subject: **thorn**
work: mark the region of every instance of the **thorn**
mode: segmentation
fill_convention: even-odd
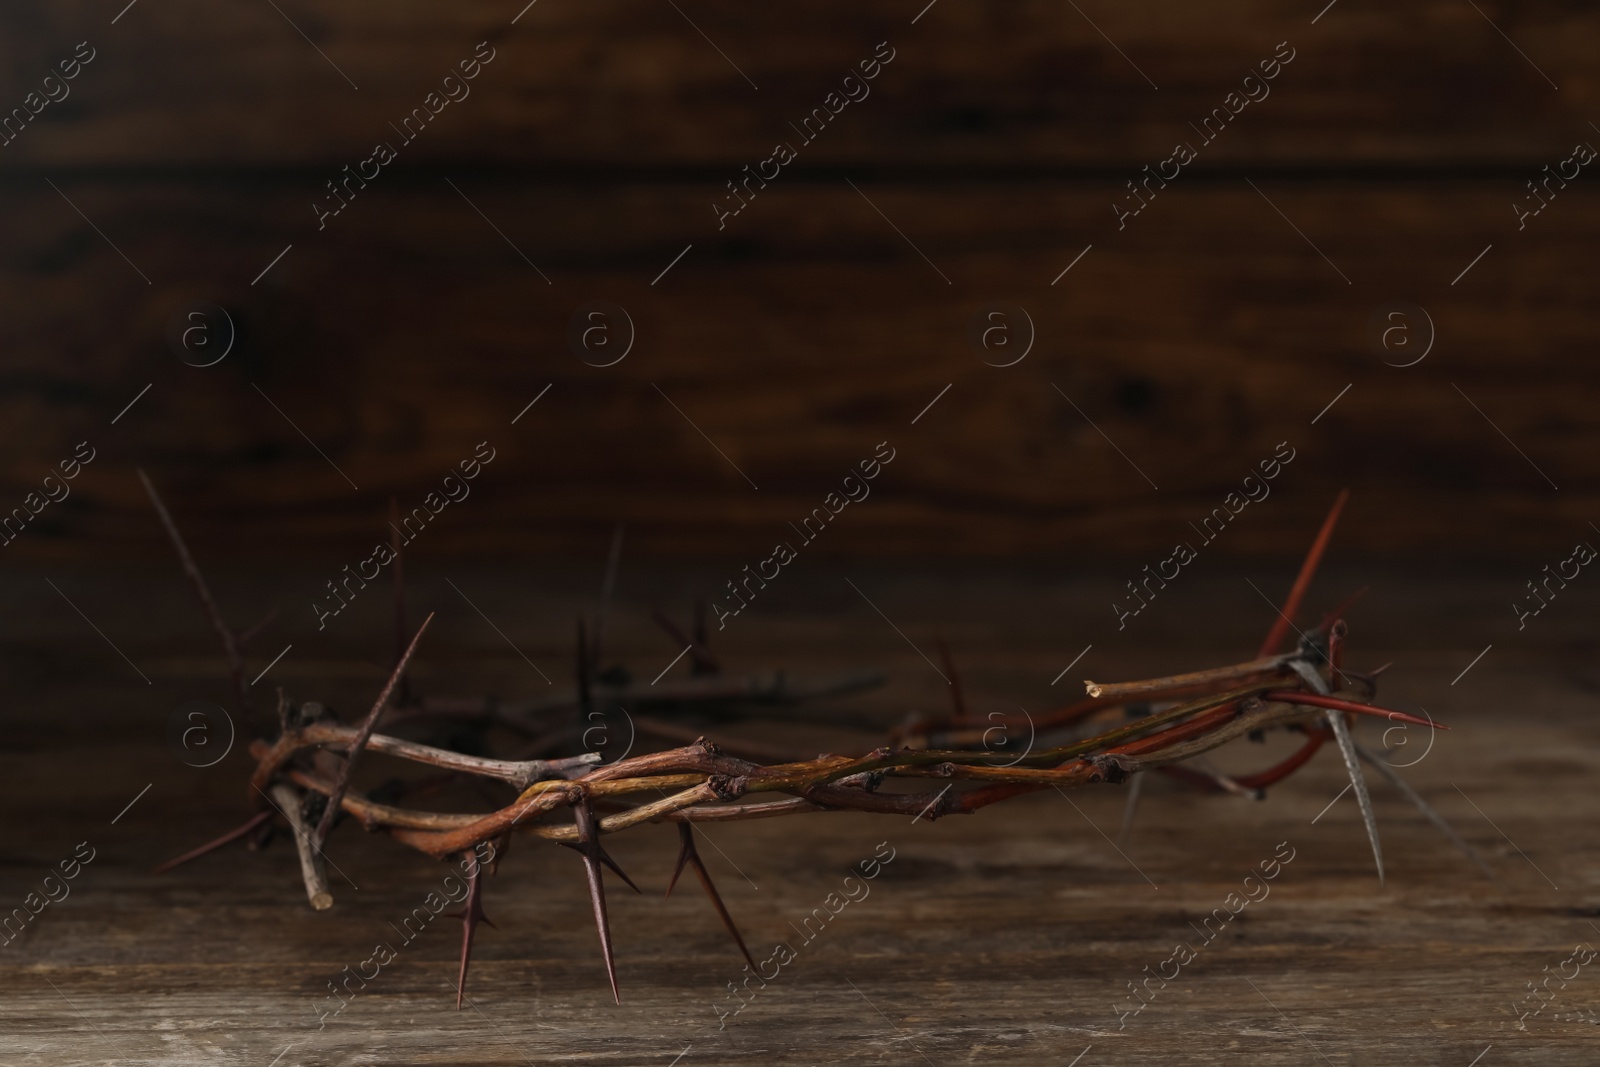
[[[642,896],[642,892],[602,846],[597,846],[598,852],[598,859],[617,875],[631,888]],[[584,847],[576,843],[563,841],[558,844],[581,853],[585,851]]]
[[[1385,884],[1384,870],[1378,831],[1370,797],[1360,766],[1356,750],[1343,712],[1330,709],[1324,713],[1341,750],[1366,828],[1376,864],[1381,887]]]
[[[620,993],[618,988],[603,883],[599,865],[602,852],[599,846],[600,833],[590,800],[586,795],[575,807],[575,817],[594,915],[607,973],[616,1003],[620,1006]]]
[[[395,667],[348,749],[331,794],[315,830],[312,842],[316,849],[320,850],[340,810],[343,797],[348,788],[353,770],[382,713],[434,615],[430,613],[416,633]]]
[[[730,914],[727,910],[699,855],[695,844],[693,825],[685,821],[678,823],[681,844],[679,858],[665,895],[670,894],[686,864],[693,864],[698,878],[718,913],[725,927],[734,939],[743,955],[753,970],[759,970]]]
[[[1441,722],[1392,709],[1350,701],[1320,693],[1310,693],[1300,690],[1271,690],[1260,693],[1260,698],[1265,701],[1298,704],[1304,706],[1338,710],[1445,730],[1451,729]],[[1321,678],[1313,672],[1306,679],[1315,678],[1321,684]],[[1295,665],[1303,667],[1302,661]]]
[[[248,717],[254,717],[254,711],[249,687],[244,680],[244,668],[237,637],[231,627],[223,620],[207,585],[164,503],[144,470],[136,468],[139,477],[165,530],[174,546],[184,570],[201,604],[202,609],[221,641],[242,707]]]
[[[1357,754],[1380,772],[1392,784],[1452,843],[1465,853],[1486,876],[1495,881],[1494,873],[1474,847],[1457,833],[1450,824],[1417,793],[1415,789],[1400,776],[1395,768],[1376,754],[1356,744]]]
[[[481,902],[482,890],[481,864],[477,860],[470,851],[463,854],[473,859],[468,875],[468,894],[462,910],[447,916],[463,918],[463,935],[458,982],[457,1010],[461,1010],[476,925],[480,921],[498,930],[497,926],[484,913]]]
[[[152,873],[158,874],[166,872],[248,835],[274,815],[273,811],[267,810],[258,813],[244,824],[197,848],[153,868]]]
[[[1341,491],[1326,518],[1303,563],[1279,617],[1275,619],[1257,655],[1263,657],[1275,652],[1286,637],[1303,598],[1314,576],[1341,512],[1350,492],[1346,489]]]

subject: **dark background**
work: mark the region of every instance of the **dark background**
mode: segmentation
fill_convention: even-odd
[[[521,3],[140,3],[111,24],[118,3],[9,5],[0,20],[0,104],[12,108],[85,39],[98,56],[0,155],[0,503],[10,509],[83,439],[99,458],[6,552],[16,558],[154,559],[167,551],[133,469],[148,469],[204,559],[356,560],[381,532],[389,495],[411,508],[483,439],[499,458],[416,546],[423,559],[602,559],[614,522],[627,522],[630,554],[727,560],[762,553],[883,439],[899,453],[864,506],[851,506],[813,554],[1095,558],[1166,551],[1282,440],[1298,449],[1265,505],[1252,505],[1208,554],[1281,560],[1299,554],[1340,486],[1355,493],[1339,546],[1352,555],[1540,564],[1566,556],[1597,513],[1592,239],[1600,221],[1586,170],[1519,232],[1512,202],[1595,131],[1594,14],[1581,4],[1339,3],[1314,23],[1302,4],[936,4],[912,26],[915,4],[536,3],[511,27]],[[628,358],[604,370],[579,362],[566,341],[573,310],[597,298],[626,307],[638,334]],[[230,356],[204,370],[182,364],[166,342],[168,323],[195,299],[226,306],[239,332]],[[1404,370],[1386,365],[1367,340],[1371,314],[1394,299],[1422,304],[1438,332],[1427,359]],[[969,342],[970,321],[992,301],[1025,307],[1038,331],[1028,358],[1009,368],[986,367]],[[390,129],[485,39],[497,57],[411,144]],[[894,61],[809,145],[790,129],[884,40]],[[1296,56],[1213,144],[1200,146],[1196,124],[1285,40]],[[1120,233],[1110,205],[1182,139],[1201,155]],[[800,155],[720,233],[711,203],[783,139]],[[384,138],[400,155],[319,233],[311,203]]]

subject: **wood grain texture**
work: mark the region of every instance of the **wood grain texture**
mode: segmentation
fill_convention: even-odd
[[[1216,552],[1296,554],[1325,502],[1347,484],[1386,521],[1355,524],[1358,552],[1524,557],[1566,546],[1596,511],[1592,294],[1585,262],[1600,222],[1582,176],[1520,230],[1513,204],[1590,129],[1592,13],[1559,4],[1508,7],[1440,1],[1394,13],[1342,2],[1321,14],[1252,2],[1210,7],[933,6],[839,5],[759,13],[728,4],[247,5],[228,9],[139,3],[118,19],[86,3],[8,8],[2,99],[18,101],[85,36],[99,52],[72,88],[0,151],[1,506],[13,507],[82,439],[103,450],[70,499],[45,511],[9,552],[82,555],[84,539],[160,554],[129,468],[147,465],[198,537],[242,553],[347,551],[372,537],[390,494],[416,502],[483,439],[504,458],[429,538],[443,554],[582,552],[622,519],[645,550],[679,555],[763,552],[883,439],[900,451],[872,499],[831,531],[826,551],[859,553],[1164,552],[1283,440],[1299,451],[1270,502],[1241,519]],[[896,57],[738,216],[719,221],[727,187],[884,39]],[[336,216],[318,221],[317,199],[483,39],[497,58]],[[1132,219],[1128,188],[1286,39],[1296,57],[1201,155]],[[224,304],[240,329],[235,353],[207,371],[181,365],[167,347],[169,322],[196,298]],[[568,350],[569,319],[593,298],[626,307],[639,335],[626,361],[606,370],[583,365]],[[1367,341],[1373,312],[1397,298],[1423,305],[1439,336],[1426,362],[1405,370],[1384,365]],[[1017,367],[985,367],[969,341],[974,317],[993,300],[1024,307],[1039,339]]]
[[[18,743],[0,755],[0,805],[25,814],[0,845],[0,893],[19,901],[43,870],[87,838],[100,854],[8,953],[0,984],[0,1056],[27,1067],[107,1062],[338,1064],[512,1064],[572,1060],[679,1063],[1071,1063],[1202,1063],[1414,1063],[1460,1067],[1493,1045],[1485,1064],[1589,1064],[1600,1036],[1592,966],[1520,1031],[1510,1006],[1579,942],[1595,944],[1596,829],[1586,813],[1595,764],[1592,596],[1581,591],[1514,641],[1498,636],[1499,584],[1398,572],[1330,572],[1312,593],[1316,611],[1361,577],[1376,589],[1354,618],[1353,664],[1398,660],[1383,682],[1387,700],[1422,704],[1453,726],[1405,776],[1485,854],[1498,880],[1484,879],[1386,786],[1373,785],[1390,877],[1381,890],[1349,796],[1318,817],[1345,782],[1331,750],[1261,803],[1149,787],[1124,858],[1095,829],[1116,835],[1124,793],[1112,787],[1046,794],[936,823],[831,815],[713,828],[705,858],[759,959],[837,888],[847,870],[888,840],[896,859],[723,1030],[715,1013],[742,961],[697,893],[658,897],[675,857],[675,834],[645,828],[607,842],[647,895],[611,893],[623,1006],[611,1006],[575,855],[519,841],[485,897],[499,930],[481,930],[465,1010],[452,1011],[458,927],[437,920],[321,1031],[315,1006],[344,967],[365,960],[448,870],[346,826],[333,837],[329,855],[360,889],[334,875],[335,908],[319,914],[306,907],[291,849],[227,853],[159,877],[147,868],[242,819],[244,760],[202,770],[181,766],[159,738],[170,705],[227,688],[219,665],[200,673],[172,658],[208,647],[178,577],[60,568],[57,579],[157,680],[150,694],[68,608],[9,580],[4,667],[12,685],[39,668],[12,636],[23,627],[82,667],[64,686],[16,688],[49,715],[10,716]],[[871,570],[856,576],[924,648],[940,629],[951,639],[975,709],[1049,706],[1052,677],[1089,637],[1097,647],[1075,673],[1122,676],[1207,662],[1256,640],[1270,615],[1237,573],[1213,573],[1173,592],[1138,641],[1105,633],[1095,579],[998,570]],[[819,574],[717,640],[730,664],[841,668],[869,661],[890,670],[891,687],[848,705],[874,726],[946,698],[936,674],[851,591]],[[556,620],[593,597],[592,581],[552,572],[455,574],[474,591],[500,578],[481,602],[535,658],[556,655]],[[441,614],[419,659],[424,688],[533,674],[460,599]],[[1265,900],[1252,904],[1139,1014],[1118,1028],[1127,985],[1169,955],[1283,841],[1296,851]],[[322,645],[291,617],[271,635],[297,641],[279,681],[352,707],[379,682],[379,663],[352,685],[315,658],[364,644],[350,631]],[[612,648],[631,665],[671,656],[638,607],[657,594],[680,604],[689,591],[680,573],[626,571]],[[876,730],[829,728],[801,714],[753,728],[774,743],[871,746]],[[284,575],[219,573],[227,605],[284,585]],[[1259,768],[1280,752],[1281,738],[1219,755],[1226,768]],[[456,595],[428,573],[415,591],[423,605]],[[1458,686],[1449,681],[1490,635],[1497,646]],[[546,611],[519,621],[513,607],[538,595]],[[153,788],[113,826],[109,820],[153,778]],[[1255,574],[1273,592],[1288,573]]]
[[[414,107],[482,40],[498,50],[465,102],[450,106],[416,152],[429,160],[479,158],[546,168],[693,167],[763,154],[884,40],[897,52],[862,105],[851,105],[815,148],[813,162],[889,167],[1006,168],[1121,164],[1165,150],[1286,40],[1297,54],[1261,105],[1247,111],[1248,142],[1230,150],[1259,163],[1404,166],[1523,161],[1581,137],[1597,94],[1593,12],[1561,3],[1467,5],[1435,0],[1396,11],[1341,2],[1313,25],[1314,6],[1247,1],[1218,5],[1062,5],[1036,0],[996,8],[940,3],[911,25],[922,3],[820,3],[790,10],[752,9],[733,3],[534,5],[512,26],[522,2],[476,0],[451,5],[253,4],[221,9],[193,2],[136,8],[112,28],[101,4],[20,5],[6,11],[4,97],[19,100],[83,38],[101,51],[67,100],[6,152],[40,165],[266,167],[349,159]]]
[[[6,225],[18,235],[5,274],[7,496],[18,499],[80,439],[104,453],[37,528],[162,550],[130,466],[148,467],[193,536],[256,552],[282,550],[282,529],[307,551],[353,551],[381,531],[389,493],[411,508],[484,439],[500,457],[428,535],[431,551],[579,550],[623,520],[647,550],[711,553],[765,552],[885,439],[898,451],[866,502],[841,517],[822,547],[831,552],[1166,551],[1286,440],[1297,453],[1265,503],[1242,514],[1217,551],[1297,553],[1341,485],[1382,520],[1349,523],[1347,548],[1479,555],[1563,549],[1595,507],[1596,479],[1588,277],[1568,269],[1600,235],[1600,214],[1581,195],[1558,200],[1519,234],[1498,181],[1449,190],[1257,183],[1271,204],[1243,181],[1177,182],[1117,233],[1103,192],[1082,188],[866,185],[796,183],[767,190],[738,220],[740,236],[715,242],[705,188],[633,186],[592,191],[482,179],[452,178],[554,284],[548,284],[437,174],[369,189],[318,235],[301,192],[68,182],[64,189],[157,284],[149,286],[51,190],[15,194]],[[229,306],[240,329],[236,352],[215,368],[184,367],[165,347],[166,318],[201,294]],[[1429,358],[1411,369],[1388,366],[1367,346],[1368,321],[1379,304],[1404,296],[1424,305],[1438,334]],[[597,297],[626,307],[639,337],[625,361],[604,370],[580,363],[566,343],[574,309]],[[969,343],[970,322],[995,298],[1024,306],[1038,331],[1033,351],[1014,368],[986,367]],[[289,233],[296,244],[258,285],[250,285]],[[154,388],[114,427],[109,422],[149,382]],[[1495,247],[1453,288],[1486,236]],[[937,267],[900,238],[872,206],[880,207]],[[1056,286],[1049,283],[1090,242],[1095,246]],[[687,244],[695,245],[656,286],[650,282]],[[34,532],[11,551],[50,545]]]

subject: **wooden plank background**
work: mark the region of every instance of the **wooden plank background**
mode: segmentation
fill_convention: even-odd
[[[840,554],[1163,552],[1282,440],[1299,450],[1268,503],[1244,515],[1216,552],[1295,554],[1338,487],[1353,487],[1364,518],[1346,531],[1352,552],[1532,559],[1568,545],[1597,511],[1591,250],[1600,214],[1582,176],[1520,232],[1510,204],[1593,130],[1595,13],[1567,5],[1423,4],[1396,11],[1344,0],[1322,14],[1294,4],[932,6],[823,4],[770,12],[731,4],[535,3],[445,4],[136,5],[119,17],[104,4],[14,5],[0,15],[0,101],[20,101],[83,39],[97,50],[71,88],[0,152],[0,456],[0,498],[9,508],[85,438],[102,456],[11,550],[14,554],[163,553],[131,468],[149,467],[197,542],[215,553],[324,555],[371,540],[390,494],[414,503],[482,439],[502,457],[427,538],[444,556],[585,552],[620,519],[640,552],[740,554],[781,535],[883,439],[899,457],[824,547]],[[719,232],[710,203],[883,40],[896,58],[742,214]],[[1202,156],[1120,232],[1110,204],[1284,40],[1296,56]],[[320,233],[311,201],[486,39],[497,58]],[[168,319],[195,298],[225,305],[240,329],[235,352],[214,368],[185,367],[166,347]],[[579,363],[565,341],[570,316],[592,298],[625,306],[639,333],[628,359],[606,370]],[[1419,366],[1386,367],[1366,341],[1373,309],[1401,298],[1426,307],[1439,339]],[[986,367],[968,343],[970,320],[992,300],[1024,306],[1038,329],[1030,356],[1012,368]]]

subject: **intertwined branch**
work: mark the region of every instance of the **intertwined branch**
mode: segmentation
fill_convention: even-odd
[[[1036,790],[1119,782],[1158,768],[1202,786],[1255,795],[1294,772],[1330,737],[1339,744],[1358,794],[1382,877],[1381,853],[1358,758],[1368,758],[1464,849],[1472,851],[1383,761],[1354,745],[1347,724],[1357,714],[1434,727],[1429,720],[1372,705],[1376,678],[1342,667],[1346,629],[1340,609],[1281,653],[1344,501],[1341,494],[1311,550],[1277,620],[1255,659],[1219,668],[1136,682],[1087,685],[1088,698],[1033,721],[1040,730],[1078,729],[1122,710],[1124,720],[1097,733],[1000,761],[990,747],[975,747],[958,687],[955,715],[946,734],[956,747],[929,748],[927,731],[859,756],[823,755],[811,760],[762,762],[740,757],[703,736],[690,744],[601,764],[599,754],[514,761],[473,756],[374,732],[427,627],[426,620],[399,657],[380,695],[358,728],[338,725],[320,705],[308,704],[292,715],[280,697],[280,735],[251,743],[256,764],[249,790],[257,811],[246,825],[166,866],[194,858],[283,817],[297,837],[308,898],[315,907],[332,906],[321,854],[328,834],[341,816],[438,860],[471,855],[488,842],[502,855],[513,834],[573,847],[582,856],[607,973],[618,996],[602,869],[606,866],[635,888],[602,846],[604,836],[647,825],[677,823],[681,851],[673,882],[690,863],[726,927],[748,960],[749,953],[696,851],[693,824],[848,811],[935,819],[963,814]],[[508,786],[518,791],[510,802],[482,814],[438,812],[390,804],[351,788],[351,772],[364,750]],[[1181,764],[1229,742],[1274,727],[1301,732],[1307,740],[1290,759],[1256,774],[1232,778]],[[233,661],[238,653],[160,500],[158,509]],[[477,922],[483,921],[481,876],[474,869],[464,919],[461,977],[463,987]],[[599,639],[585,639],[580,626],[578,704],[588,706]],[[716,669],[699,628],[695,663]]]

